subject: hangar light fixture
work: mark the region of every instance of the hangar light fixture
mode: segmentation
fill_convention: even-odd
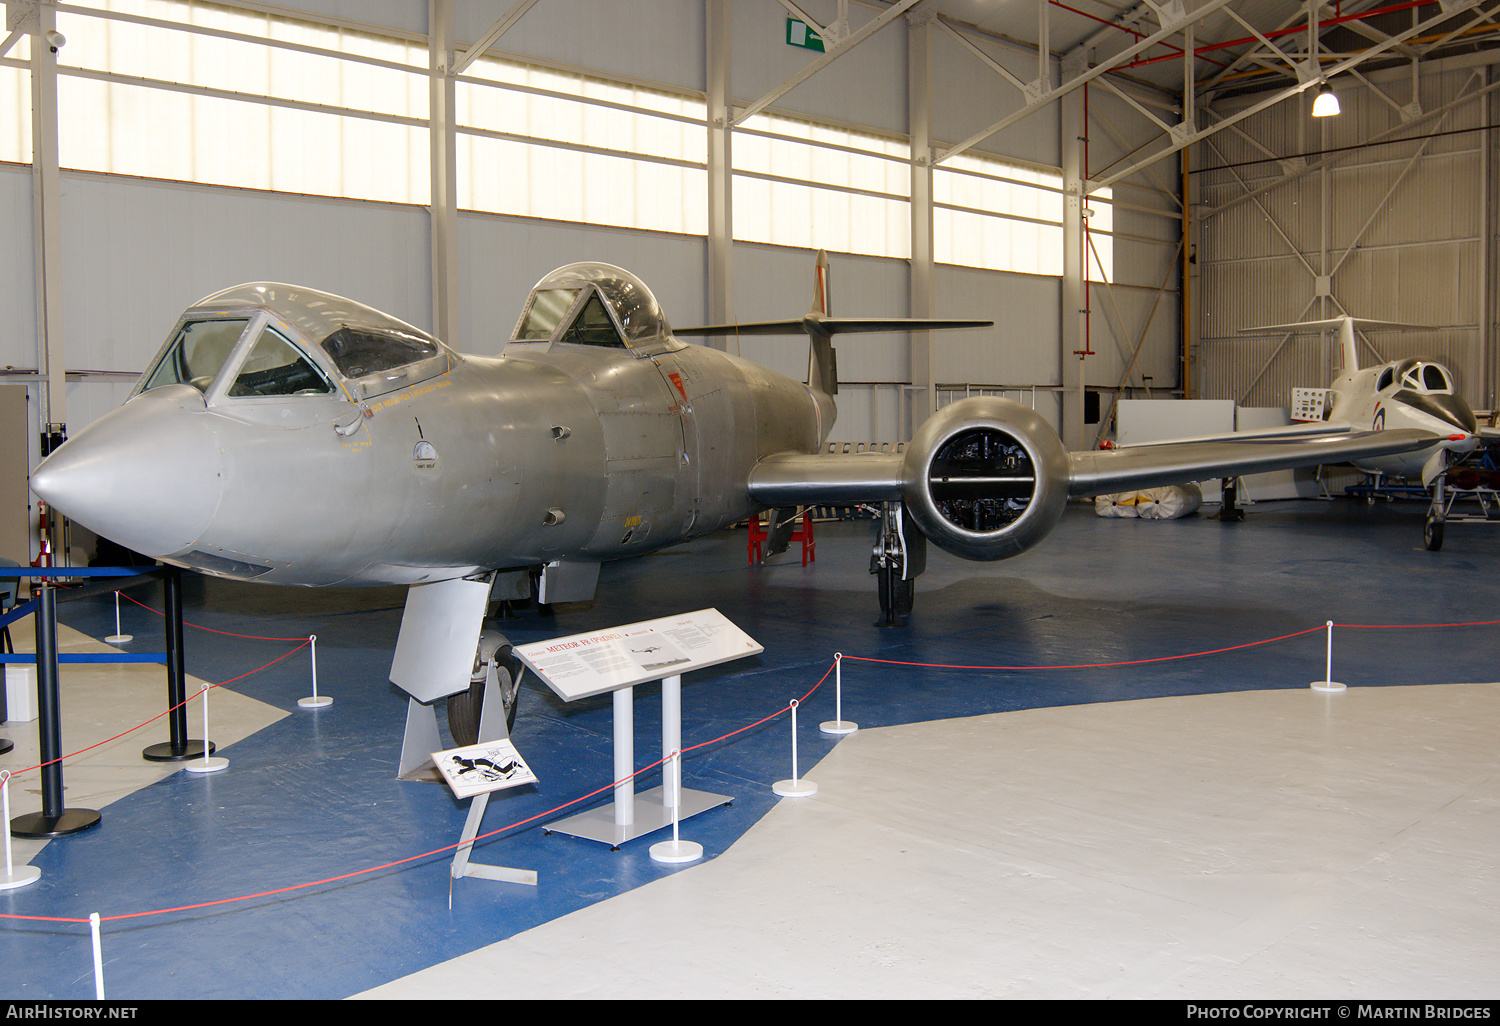
[[[1325,80],[1319,88],[1311,112],[1313,117],[1325,117],[1338,115],[1341,110],[1337,96]]]

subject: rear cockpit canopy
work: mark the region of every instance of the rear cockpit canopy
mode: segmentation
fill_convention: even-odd
[[[532,289],[510,342],[553,342],[635,350],[655,350],[671,342],[671,329],[654,296],[641,280],[619,267],[602,263],[585,262],[567,265],[549,273]]]
[[[364,304],[304,287],[252,282],[209,295],[186,311],[133,395],[165,384],[186,383],[210,398],[259,398],[338,394],[340,386],[356,399],[397,390],[447,371],[456,358],[432,336]]]
[[[1377,391],[1383,391],[1395,387],[1420,394],[1453,394],[1452,376],[1443,365],[1411,358],[1386,366],[1381,372],[1377,381]]]

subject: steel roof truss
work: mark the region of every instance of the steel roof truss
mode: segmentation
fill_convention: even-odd
[[[1232,115],[1217,126],[1186,134],[1168,133],[1171,143],[1155,154],[1107,177],[1087,184],[1085,192],[1092,192],[1111,185],[1219,130],[1302,92],[1321,79],[1316,77],[1300,84],[1283,89],[1266,99]],[[1445,20],[1454,14],[1478,7],[1482,0],[1454,0],[1453,10],[1445,9],[1425,21],[1415,24],[1400,34],[1390,37],[1384,42],[1361,53],[1338,62],[1320,77],[1329,78],[1355,67],[1397,46],[1409,38]]]
[[[1066,81],[1046,95],[1028,101],[1018,110],[937,156],[935,163],[940,164],[966,151],[985,139],[1033,113],[1037,110],[1088,82],[1102,75],[1181,30],[1185,24],[1195,23],[1227,5],[1231,0],[1208,0],[1198,10],[1187,16],[1182,23],[1175,22],[1138,41],[1118,54]],[[1191,59],[1191,54],[1185,54],[1183,59]]]

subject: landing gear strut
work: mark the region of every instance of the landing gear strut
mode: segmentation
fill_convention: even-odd
[[[1447,504],[1444,493],[1445,474],[1439,474],[1433,482],[1433,496],[1424,524],[1424,546],[1429,551],[1439,551],[1442,545]]]
[[[870,571],[877,579],[881,618],[876,622],[876,626],[896,626],[900,619],[910,615],[914,606],[915,580],[925,569],[926,539],[916,527],[901,502],[884,502],[881,507],[878,533],[872,553]]]

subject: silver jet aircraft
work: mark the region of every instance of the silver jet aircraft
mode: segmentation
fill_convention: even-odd
[[[430,334],[357,302],[291,284],[245,284],[213,294],[185,311],[125,404],[59,447],[34,471],[31,488],[62,514],[129,549],[212,576],[285,585],[410,585],[390,678],[424,706],[446,695],[456,741],[502,736],[490,716],[479,722],[486,687],[501,696],[487,705],[513,717],[516,673],[495,640],[479,645],[491,599],[523,596],[531,579],[542,603],[592,598],[601,562],[642,553],[724,528],[770,507],[870,504],[882,510],[871,561],[886,618],[909,613],[927,539],[968,560],[1013,557],[1040,541],[1059,520],[1068,497],[1404,452],[1432,443],[1431,432],[1390,430],[1288,440],[1212,441],[1071,454],[1036,412],[998,397],[969,398],[945,407],[923,423],[903,454],[824,454],[835,411],[834,334],[989,324],[830,317],[824,305],[794,321],[673,331],[648,288],[630,272],[603,263],[577,263],[554,270],[534,287],[500,356],[461,355]],[[807,332],[812,342],[806,385],[714,349],[683,343],[676,334]]]

